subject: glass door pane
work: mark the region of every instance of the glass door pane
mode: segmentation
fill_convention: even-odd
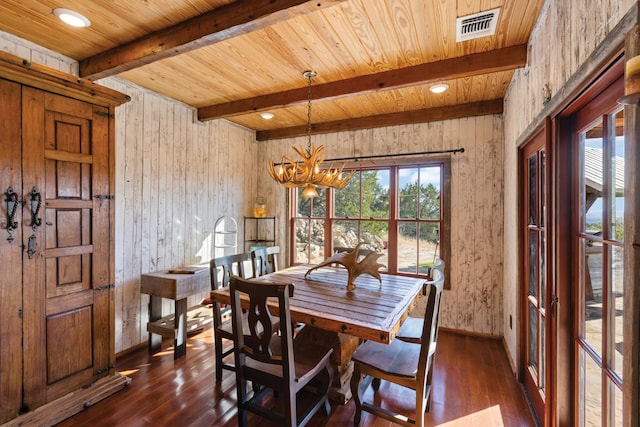
[[[623,292],[624,248],[624,174],[623,109],[619,108],[614,113],[602,115],[578,134],[580,166],[580,188],[575,189],[580,194],[579,231],[577,237],[578,241],[580,274],[579,279],[579,303],[577,348],[580,360],[577,366],[579,421],[579,426],[615,426],[621,422],[622,352]]]
[[[544,147],[545,139],[543,135],[525,146],[522,169],[524,173],[524,195],[523,220],[526,254],[524,261],[525,275],[524,289],[526,297],[526,317],[527,321],[524,344],[525,348],[525,363],[527,368],[524,373],[524,383],[531,400],[536,417],[543,423],[545,411],[546,360],[545,299],[548,295],[546,279],[546,237],[545,220],[546,208],[545,151]]]

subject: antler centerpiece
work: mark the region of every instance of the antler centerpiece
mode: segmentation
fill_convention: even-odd
[[[356,290],[355,279],[362,274],[368,274],[378,279],[382,286],[382,280],[379,271],[379,267],[386,267],[376,261],[384,254],[376,252],[372,252],[366,255],[364,259],[360,262],[357,261],[359,248],[362,244],[358,244],[352,252],[339,252],[333,255],[322,262],[311,268],[305,274],[305,278],[309,276],[312,271],[322,267],[334,264],[339,264],[343,266],[347,269],[348,275],[347,291],[351,291]]]

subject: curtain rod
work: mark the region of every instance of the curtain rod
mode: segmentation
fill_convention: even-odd
[[[355,157],[347,157],[341,158],[325,159],[324,162],[341,161],[346,161],[351,160],[355,161],[373,159],[379,158],[402,157],[424,155],[439,154],[460,153],[464,153],[465,149],[461,147],[456,149],[442,150],[429,151],[413,153],[399,153],[380,155],[374,155]]]
[[[350,161],[349,160],[355,161],[372,159],[381,158],[404,157],[411,156],[428,155],[435,154],[464,153],[465,150],[462,146],[461,148],[445,150],[438,150],[421,152],[413,153],[399,153],[380,155],[374,155],[355,157],[347,157],[341,158],[325,159],[324,162]],[[278,166],[283,163],[274,163],[273,162],[274,166]],[[303,163],[299,161],[295,163]]]

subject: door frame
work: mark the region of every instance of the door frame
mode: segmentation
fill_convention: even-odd
[[[552,131],[554,125],[548,116],[540,128],[533,133],[518,149],[518,185],[520,190],[518,194],[518,245],[520,249],[518,253],[518,305],[520,314],[518,318],[519,344],[519,380],[524,383],[528,367],[526,363],[527,357],[528,315],[528,281],[525,273],[529,255],[525,245],[526,237],[520,231],[524,230],[527,222],[525,221],[528,191],[526,175],[528,172],[524,165],[527,158],[526,152],[531,144],[537,144],[540,138],[544,139],[542,146],[545,152],[545,192],[544,190],[546,211],[539,214],[545,216],[544,221],[546,234],[545,275],[546,288],[544,302],[545,312],[545,341],[544,346],[546,350],[544,355],[545,365],[545,380],[544,407],[540,408],[537,398],[533,396],[529,398],[534,410],[534,414],[543,425],[548,425],[551,418],[555,393],[555,383],[551,380],[555,377],[556,366],[552,362],[552,355],[556,353],[555,326],[555,303],[551,304],[557,293],[555,284],[554,269],[552,264],[555,245],[555,225],[552,220],[553,202],[555,198],[553,181],[554,175],[554,160]],[[530,391],[525,387],[526,392]]]

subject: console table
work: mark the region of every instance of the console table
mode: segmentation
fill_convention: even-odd
[[[174,360],[186,355],[186,341],[188,329],[196,329],[205,320],[211,320],[211,309],[205,316],[204,312],[196,313],[196,317],[188,321],[187,297],[196,294],[211,290],[209,268],[205,267],[191,269],[190,273],[172,273],[168,271],[150,273],[141,275],[141,292],[150,295],[149,314],[149,321],[146,328],[149,333],[149,352],[157,352],[161,346],[162,337],[174,338]],[[162,298],[170,299],[175,301],[174,315],[162,317]]]

